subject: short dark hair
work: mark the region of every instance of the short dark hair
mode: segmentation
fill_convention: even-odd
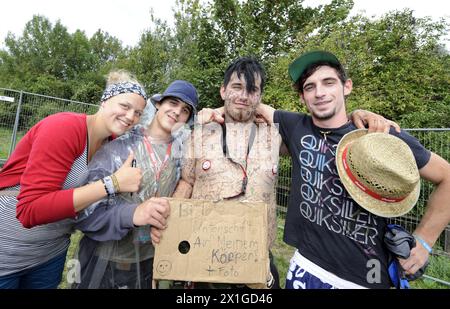
[[[159,102],[162,104],[168,99],[174,100],[178,102],[186,104],[190,112],[189,117],[189,119],[192,115],[194,111],[192,106],[188,103],[177,97],[173,96],[170,96],[166,97],[162,100]]]
[[[321,67],[324,66],[328,66],[333,68],[336,70],[338,77],[342,83],[343,85],[347,79],[347,75],[344,68],[340,65],[328,62],[318,62],[309,66],[302,74],[297,81],[298,82],[295,82],[293,86],[296,92],[299,93],[303,93],[303,86],[306,80],[316,71]]]
[[[246,82],[246,89],[248,93],[252,93],[256,91],[255,78],[255,74],[260,76],[261,80],[260,90],[262,94],[263,93],[266,77],[265,71],[263,65],[259,61],[252,57],[240,57],[232,62],[228,67],[225,72],[224,79],[224,86],[226,87],[230,80],[233,73],[235,72],[240,80],[241,75],[244,75]]]

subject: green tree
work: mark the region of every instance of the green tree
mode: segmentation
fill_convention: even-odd
[[[444,19],[435,23],[428,18],[415,18],[411,10],[401,11],[393,11],[378,19],[372,20],[358,15],[333,24],[319,26],[314,23],[305,28],[305,32],[300,34],[297,49],[284,57],[280,57],[270,74],[279,81],[287,80],[287,65],[300,54],[308,50],[321,49],[332,51],[341,59],[354,83],[354,89],[348,100],[348,109],[361,108],[373,111],[400,122],[405,127],[449,127],[450,92],[450,70],[449,55],[443,48],[440,41],[446,33],[448,26]],[[269,96],[269,103],[292,109],[289,96],[283,96],[284,89],[280,95],[282,103],[276,102],[277,96]],[[274,94],[281,90],[274,88]],[[287,90],[289,86],[280,84]],[[301,107],[298,102],[297,109]]]
[[[136,74],[144,84],[149,94],[160,92],[174,79],[190,80],[199,90],[201,107],[215,107],[221,105],[219,90],[225,68],[236,57],[246,55],[254,56],[262,60],[268,72],[268,80],[263,101],[275,107],[291,110],[304,110],[291,86],[287,71],[288,64],[303,52],[314,49],[324,49],[333,52],[343,61],[356,87],[348,100],[349,109],[364,108],[398,121],[405,127],[450,127],[450,55],[440,43],[450,28],[446,19],[434,22],[427,18],[416,18],[410,10],[394,11],[374,20],[359,15],[350,17],[353,0],[334,0],[330,3],[313,8],[306,7],[299,0],[258,1],[216,0],[200,5],[200,0],[178,0],[174,14],[174,28],[150,14],[148,30],[143,33],[137,47],[123,48],[120,41],[99,29],[90,39],[79,29],[71,35],[59,20],[53,25],[44,16],[35,16],[26,25],[21,37],[9,34],[5,42],[6,50],[0,50],[0,86],[31,91],[96,103],[100,97],[105,81],[104,77],[111,68],[125,68]]]
[[[172,35],[171,30],[166,23],[156,18],[151,14],[151,20],[154,27],[143,33],[137,46],[130,51],[127,57],[117,62],[118,67],[123,67],[133,72],[144,85],[149,95],[163,91],[164,87],[169,83],[170,70],[173,57],[172,52]]]
[[[213,10],[214,18],[212,21],[222,31],[228,45],[228,51],[234,58],[244,54],[249,54],[254,55],[267,62],[285,52],[291,48],[295,42],[297,34],[306,24],[315,19],[318,13],[317,9],[307,8],[303,7],[303,1],[287,0],[272,1],[266,0],[250,0],[246,1],[226,0],[218,0],[214,1]]]
[[[35,15],[25,26],[22,36],[16,38],[13,34],[9,33],[5,41],[6,50],[0,51],[0,82],[1,86],[65,98],[89,98],[93,95],[81,96],[80,93],[91,93],[104,86],[103,71],[120,57],[124,53],[119,41],[115,38],[100,30],[95,33],[92,38],[88,39],[83,31],[77,30],[72,34],[68,33],[67,28],[58,20],[54,25],[44,16]],[[86,91],[86,87],[91,87],[90,91]],[[84,90],[80,91],[81,86]]]
[[[246,55],[251,55],[263,60],[266,66],[270,66],[277,57],[286,53],[296,40],[297,32],[309,21],[314,19],[316,9],[304,8],[299,1],[288,0],[276,1],[255,1],[251,0],[243,2],[232,0],[216,0],[200,8],[199,0],[180,0],[175,15],[176,22],[171,47],[172,64],[169,69],[168,74],[172,78],[186,78],[199,88],[201,106],[220,106],[221,100],[218,91],[223,78],[223,73],[227,65],[236,57]]]
[[[119,57],[123,55],[123,49],[121,43],[118,39],[99,29],[93,35],[89,40],[91,50],[93,54],[97,59],[98,67],[107,63],[113,63],[118,60]]]

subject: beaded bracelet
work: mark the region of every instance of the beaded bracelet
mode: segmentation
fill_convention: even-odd
[[[419,236],[417,234],[413,234],[413,235],[418,242],[427,250],[430,255],[432,253],[432,249],[426,241],[424,240]]]
[[[110,195],[107,187],[105,182],[103,178],[101,179],[100,179],[104,186],[105,191],[109,197],[109,195]]]

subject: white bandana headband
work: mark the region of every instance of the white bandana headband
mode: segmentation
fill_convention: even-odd
[[[112,84],[108,86],[107,86],[101,98],[101,102],[103,102],[114,96],[124,93],[135,93],[143,97],[145,101],[147,100],[147,96],[145,90],[139,85],[135,83],[129,82],[124,82],[120,83]]]

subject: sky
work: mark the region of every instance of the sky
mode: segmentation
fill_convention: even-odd
[[[2,2],[0,7],[2,12],[0,19],[0,48],[4,48],[4,40],[9,30],[17,36],[21,36],[26,22],[30,21],[33,15],[37,14],[46,16],[53,24],[59,19],[71,34],[77,29],[84,30],[88,38],[99,29],[105,31],[121,40],[124,45],[135,46],[139,40],[141,34],[151,26],[150,13],[152,9],[156,17],[167,21],[169,25],[173,25],[173,10],[177,0],[72,0],[10,0]],[[414,10],[414,15],[418,17],[430,16],[436,20],[444,16],[450,19],[450,3],[442,0],[354,0],[355,4],[352,13],[364,11],[364,15],[377,17],[391,10],[407,8]],[[328,4],[332,0],[305,0],[304,5],[315,6],[322,4]],[[447,42],[447,49],[450,49],[450,42]]]

